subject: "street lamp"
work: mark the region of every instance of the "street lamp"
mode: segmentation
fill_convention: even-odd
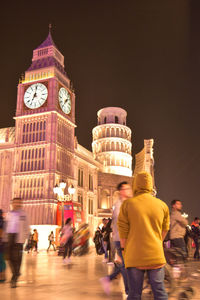
[[[73,196],[75,192],[75,189],[73,185],[70,185],[68,189],[68,191],[70,195],[70,199],[74,200],[73,199]]]
[[[58,197],[58,199],[62,204],[62,228],[64,225],[64,205],[65,199],[64,190],[66,186],[66,183],[63,181],[62,180],[59,184],[59,185],[58,187],[57,183],[53,189],[54,195],[55,193]]]

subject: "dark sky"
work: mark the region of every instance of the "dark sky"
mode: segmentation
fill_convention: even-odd
[[[184,211],[188,212],[192,218],[200,214],[200,197],[198,191],[200,183],[199,169],[200,165],[200,144],[199,131],[200,107],[199,103],[200,95],[200,0],[156,0],[120,1],[116,0],[44,1],[37,2],[23,1],[4,1],[1,5],[0,32],[1,39],[0,72],[1,109],[0,114],[0,127],[14,126],[13,118],[15,114],[18,79],[31,64],[32,52],[48,35],[48,24],[52,23],[52,36],[58,48],[65,57],[65,68],[74,85],[76,96],[76,122],[78,127],[76,131],[79,143],[91,150],[92,137],[91,132],[96,123],[96,113],[100,108],[108,106],[119,106],[127,110],[128,114],[127,124],[132,131],[133,155],[143,149],[143,139],[154,138],[155,173],[158,196],[169,204],[174,197],[184,201]]]

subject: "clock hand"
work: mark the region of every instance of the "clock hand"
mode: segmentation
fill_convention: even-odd
[[[33,101],[36,96],[37,98],[37,90],[38,86],[36,85],[35,91],[33,97]]]

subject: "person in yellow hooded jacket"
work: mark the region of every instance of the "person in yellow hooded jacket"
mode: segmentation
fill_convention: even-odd
[[[125,265],[127,269],[129,284],[129,292],[127,300],[137,300],[141,299],[145,269],[147,272],[152,289],[154,295],[154,299],[159,300],[166,300],[168,297],[164,287],[164,266],[166,262],[163,247],[163,241],[169,229],[169,210],[167,205],[159,199],[153,196],[153,189],[152,178],[150,174],[146,172],[142,172],[137,174],[134,180],[134,185],[133,189],[134,197],[124,201],[121,207],[118,219],[118,227],[121,245],[124,257]]]

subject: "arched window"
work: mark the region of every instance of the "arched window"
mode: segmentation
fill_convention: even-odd
[[[115,116],[115,123],[118,123],[119,121],[118,116]]]
[[[104,209],[109,209],[110,207],[109,198],[110,194],[108,190],[106,189],[101,192],[99,207],[100,206],[99,208]]]
[[[106,130],[106,137],[109,137],[110,135],[110,131],[108,127]]]
[[[116,131],[116,136],[119,137],[120,136],[119,132],[119,128],[117,128]]]

